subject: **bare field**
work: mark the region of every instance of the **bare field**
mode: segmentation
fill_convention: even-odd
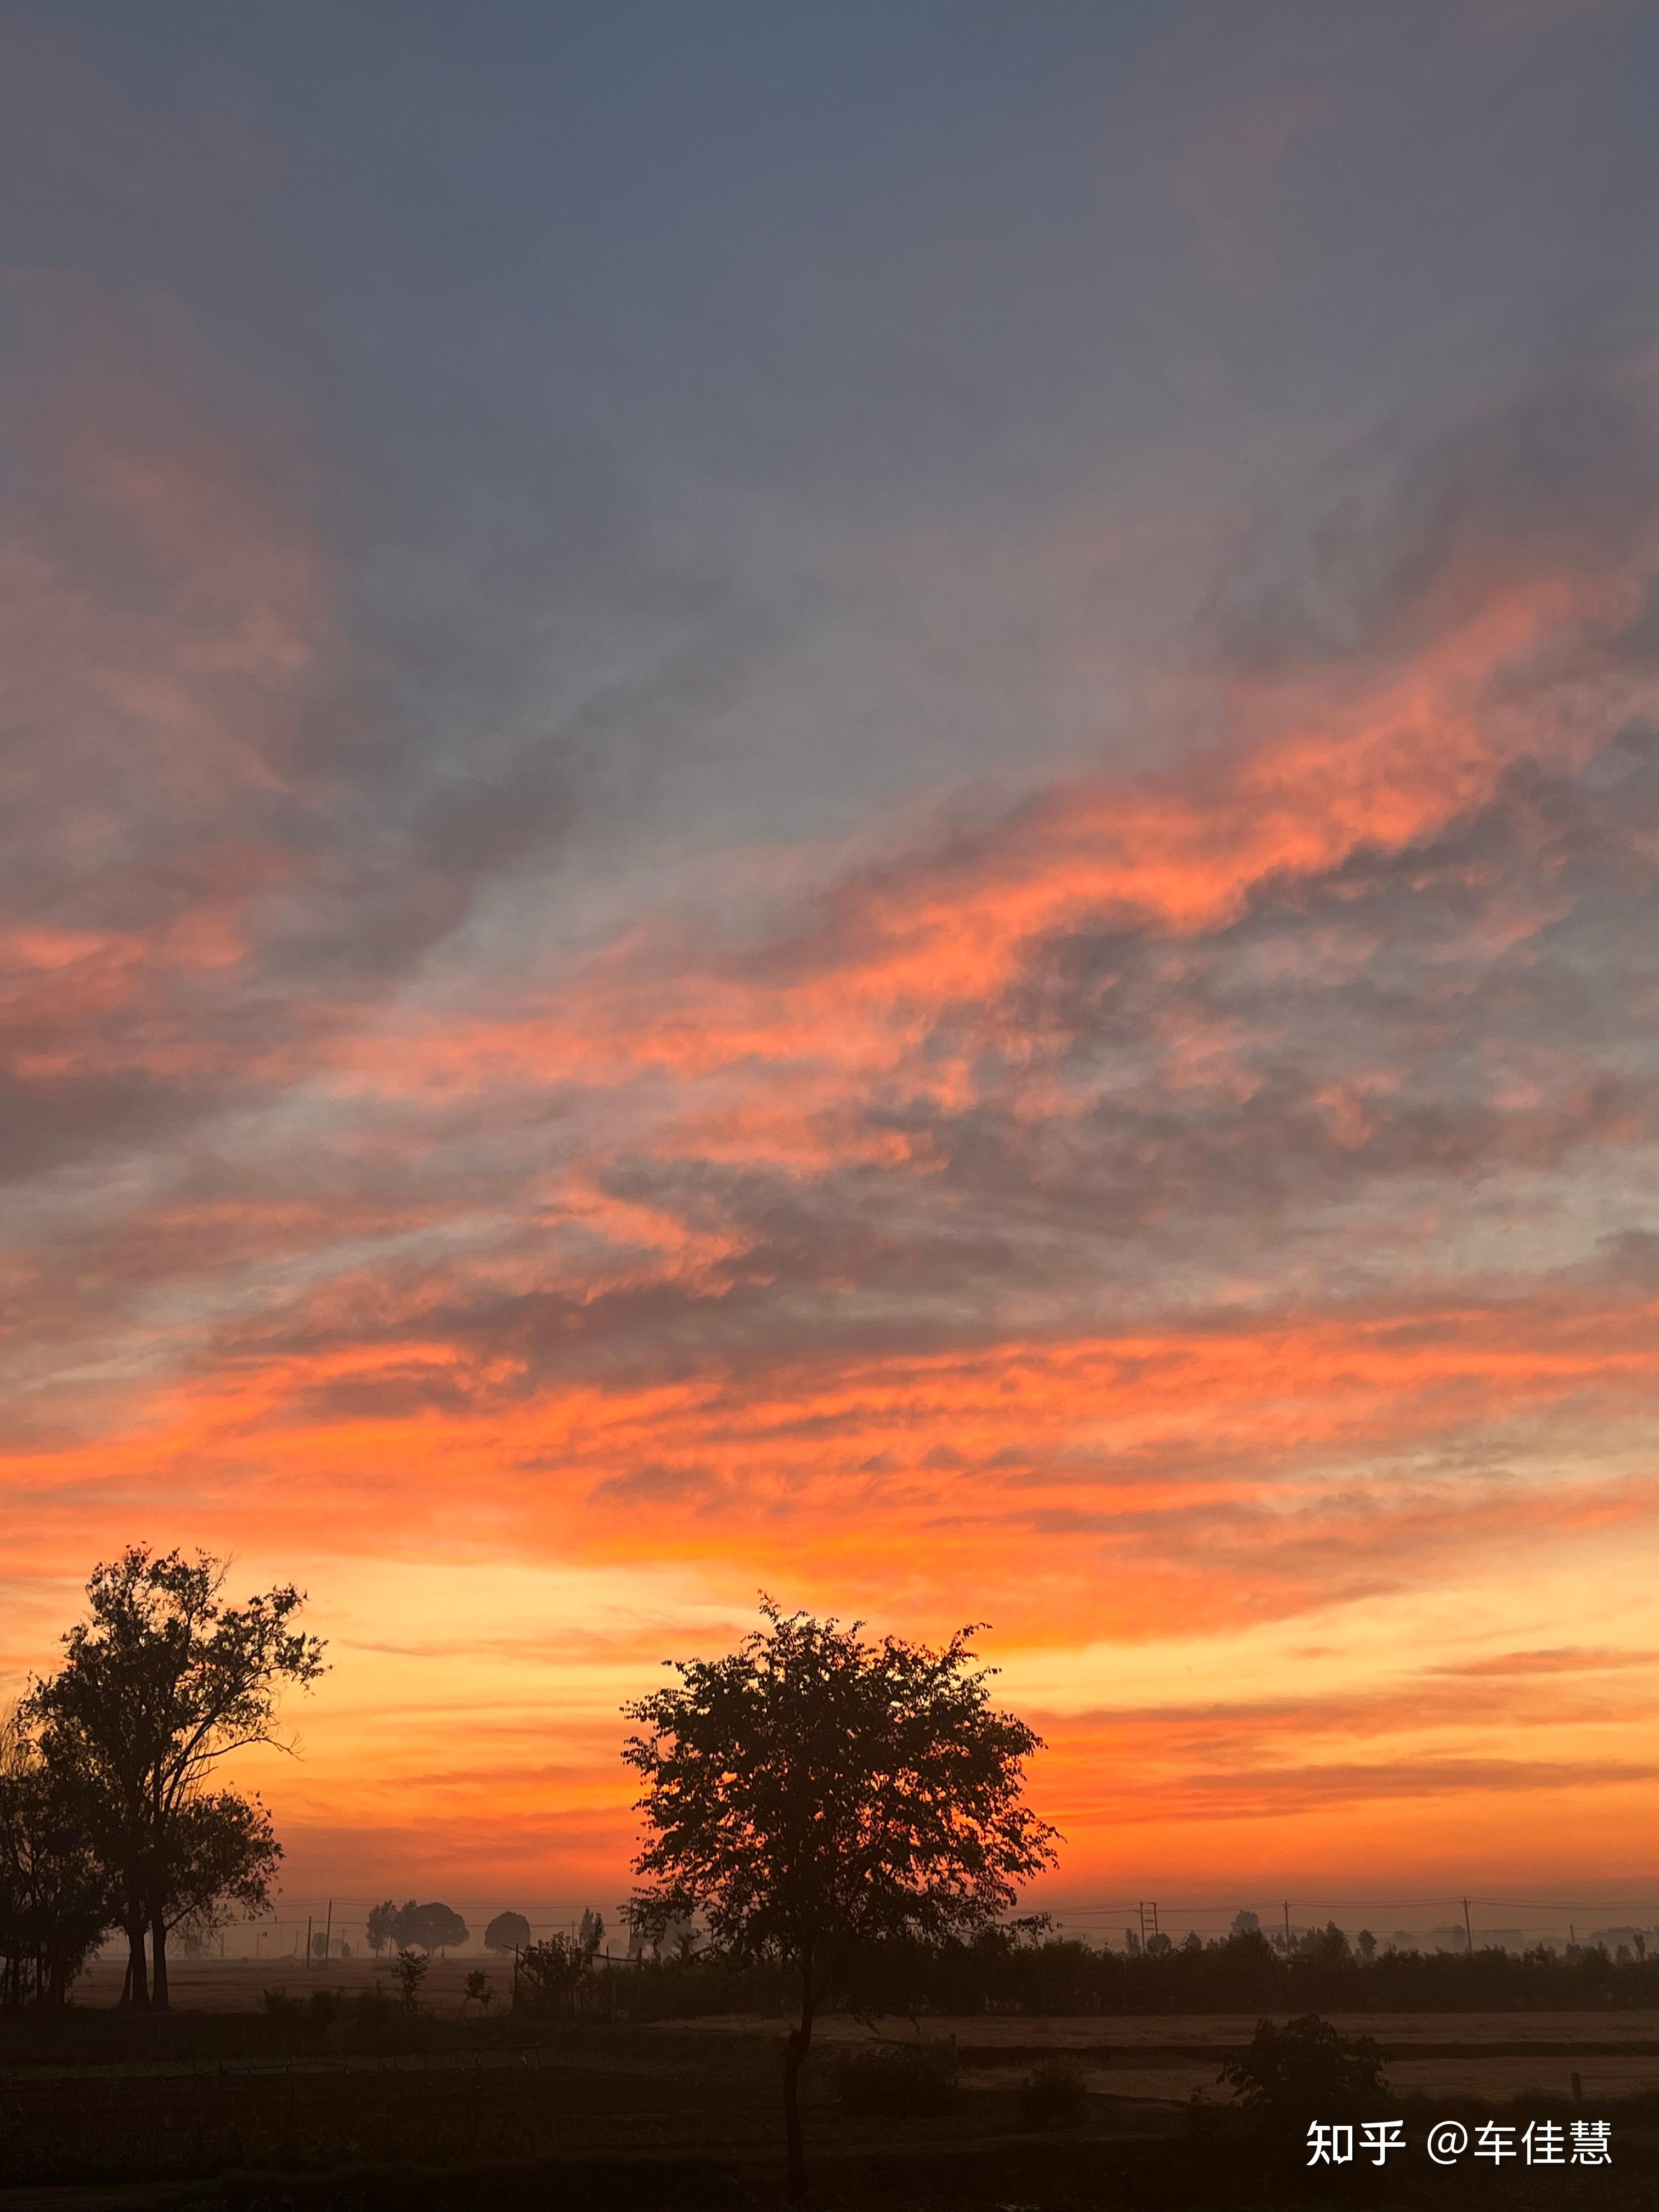
[[[1343,2033],[1369,2035],[1385,2049],[1389,2084],[1401,2096],[1470,2095],[1500,2102],[1531,2094],[1565,2098],[1577,2072],[1587,2102],[1659,2090],[1659,2013],[1623,2012],[1334,2014]],[[1075,2054],[1095,2094],[1183,2106],[1195,2096],[1225,2098],[1216,2077],[1221,2063],[1250,2040],[1257,2014],[1035,2016],[993,2015],[884,2019],[870,2026],[843,2014],[822,2017],[816,2039],[820,2053],[871,2039],[955,2042],[965,2088],[1005,2089],[1018,2073],[1050,2052]],[[367,1958],[307,1968],[302,1959],[180,1960],[172,1972],[176,2010],[258,2011],[266,1988],[301,1995],[321,1987],[347,1991],[392,1986],[388,1967]],[[483,1966],[500,2001],[510,1994],[513,1961],[465,1955],[434,1959],[422,1992],[422,2009],[444,2016],[462,2013],[467,1975]],[[640,2024],[633,2033],[685,2049],[782,2033],[781,2020],[747,2014]],[[112,1960],[94,1967],[76,1987],[77,2004],[112,2005],[120,1995],[121,1973]]]
[[[1659,2090],[1659,2061],[1652,2058],[1518,2058],[1491,2056],[1473,2049],[1467,2057],[1388,2062],[1383,2071],[1392,2093],[1407,2099],[1471,2098],[1499,2104],[1529,2095],[1564,2100],[1571,2097],[1573,2073],[1578,2074],[1587,2106]],[[1231,2093],[1218,2081],[1218,2063],[1186,2061],[1156,2066],[1115,2061],[1091,2064],[1086,2054],[1079,2054],[1087,2087],[1092,2095],[1186,2106],[1197,2096],[1225,2103]],[[963,2087],[992,2092],[1006,2087],[1017,2067],[967,2063],[960,2070]]]
[[[993,2051],[1006,2046],[1035,2051],[1072,2051],[1085,2058],[1091,2051],[1172,2052],[1189,2048],[1205,2053],[1248,2044],[1261,2014],[1250,2014],[1020,2016],[1009,2014],[885,2018],[868,2026],[847,2014],[822,2014],[816,2033],[830,2044],[923,2036],[931,2040],[956,2039],[960,2051]],[[1654,2045],[1659,2054],[1659,2011],[1639,2012],[1331,2014],[1331,2021],[1344,2034],[1368,2034],[1384,2047],[1470,2045]],[[757,2016],[744,2014],[659,2023],[657,2032],[754,2033]]]
[[[390,1995],[393,1986],[389,1960],[377,1964],[371,1957],[307,1966],[302,1958],[283,1954],[262,1960],[168,1960],[171,2000],[174,2010],[258,2011],[267,1988],[301,1996],[318,1987],[349,1992],[372,1990],[378,1982]],[[499,1998],[505,1999],[512,1988],[513,1959],[505,1957],[465,1955],[434,1958],[421,1991],[423,2008],[441,2011],[459,2008],[468,1974],[483,1967]],[[125,1978],[125,1960],[112,1957],[94,1963],[76,1982],[73,1994],[77,2005],[107,2006],[118,2002]]]
[[[628,2204],[678,2202],[651,2161],[730,2161],[732,2206],[774,2202],[782,2020],[753,2014],[657,2022],[556,2021],[528,2034],[454,2026],[471,1959],[434,1961],[418,2046],[391,2051],[331,2042],[326,2033],[253,2019],[262,1988],[366,1988],[374,1980],[373,1961],[274,1976],[264,1961],[190,1961],[180,1966],[175,2023],[68,2021],[61,2052],[23,2049],[9,2065],[0,2110],[0,2183],[186,2182],[239,2169],[316,2174],[380,2166],[449,2173],[495,2161],[586,2161],[604,2176],[603,2203],[615,2207],[614,2176],[643,2158]],[[1227,2116],[1218,2069],[1254,2033],[1255,2014],[888,2019],[870,2026],[843,2014],[823,2020],[802,2089],[811,2156],[844,2176],[836,2206],[1077,2204],[1077,2172],[1121,2176],[1184,2161],[1183,2203],[1208,2204],[1215,2160],[1246,2179],[1275,2155],[1268,2133]],[[1659,2088],[1659,2013],[1477,2014],[1341,2016],[1339,2026],[1376,2037],[1395,2093],[1433,2106],[1475,2100],[1500,2107],[1532,2096],[1566,2108],[1577,2074],[1588,2115],[1618,2119],[1622,2208],[1652,2203],[1642,2161],[1659,2152],[1652,2110],[1624,2100]],[[915,2118],[860,2116],[836,2096],[836,2051],[873,2038],[954,2044],[961,2095],[950,2112]],[[1066,2143],[1030,2131],[1015,2093],[1035,2061],[1061,2051],[1079,2058],[1091,2099]],[[87,2010],[118,1995],[118,1978],[76,1992]],[[1040,2189],[1032,2179],[1042,2159],[1060,2161]],[[929,2191],[906,2194],[911,2176],[930,2176]],[[1161,2179],[1148,2201],[1174,2203]]]
[[[1332,2015],[1342,2033],[1370,2035],[1389,2054],[1384,2073],[1390,2087],[1401,2097],[1471,2096],[1499,2103],[1528,2094],[1568,2098],[1577,2073],[1587,2103],[1659,2090],[1659,2014],[1619,2013]],[[1186,2106],[1196,2095],[1224,2100],[1229,2093],[1217,2082],[1220,2064],[1250,2039],[1258,2016],[1232,2014],[1033,2019],[981,2016],[881,2021],[870,2027],[842,2015],[823,2021],[818,2033],[824,2045],[911,2038],[919,2031],[930,2040],[954,2041],[965,2087],[993,2090],[1007,2085],[1012,2073],[1048,2053],[1069,2053],[1080,2062],[1090,2091],[1097,2095]],[[757,2022],[732,2022],[752,2033]]]
[[[1248,2044],[1260,2014],[1243,2013],[1031,2016],[1011,2014],[927,2015],[918,2025],[928,2039],[956,2039],[962,2049],[1089,2052],[1103,2047],[1115,2052],[1210,2051]],[[1659,2053],[1659,2011],[1333,2013],[1329,2019],[1346,2034],[1367,2034],[1386,2047],[1498,2045],[1519,2057],[1533,2047],[1653,2045]],[[302,1996],[318,1988],[349,1992],[393,1987],[390,1962],[365,1958],[313,1966],[288,1954],[263,1960],[211,1959],[170,1961],[172,2001],[176,2010],[258,2011],[266,1989]],[[434,1957],[421,1990],[422,2008],[441,2013],[461,2006],[468,1975],[483,1968],[498,2001],[508,1997],[513,1980],[513,1958],[463,1954]],[[915,2036],[918,2024],[905,2015],[865,2024],[845,2014],[825,2014],[817,2025],[818,2039],[831,2045]],[[745,2013],[662,2021],[649,2032],[663,2034],[748,2035],[777,2026],[777,2017]],[[123,1985],[124,1965],[112,1958],[95,1963],[75,1984],[75,2002],[91,2007],[114,2005]],[[623,2004],[626,1969],[618,1969],[617,1998]]]

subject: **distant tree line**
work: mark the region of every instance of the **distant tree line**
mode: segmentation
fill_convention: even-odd
[[[842,1952],[826,2003],[884,2015],[1255,2013],[1604,2010],[1659,2007],[1659,1958],[1599,1943],[1449,1952],[1364,1947],[1333,1924],[1299,1938],[1288,1956],[1258,1930],[1241,1930],[1219,1940],[1188,1939],[1139,1951],[1103,1949],[1052,1934],[1041,1917],[983,1929],[967,1940],[896,1937]],[[795,1980],[786,1964],[702,1953],[616,1970],[616,1990],[575,1987],[566,2009],[599,2003],[638,2019],[696,2016],[737,2011],[775,2012],[796,2002]]]
[[[428,1955],[466,1944],[471,1932],[462,1916],[443,1902],[420,1904],[411,1899],[400,1906],[389,1899],[371,1910],[368,1917],[366,1935],[370,1949],[378,1960],[388,1946],[398,1950],[418,1950]]]
[[[389,1948],[397,1952],[416,1950],[429,1956],[466,1945],[471,1934],[460,1913],[441,1901],[420,1904],[410,1899],[399,1906],[390,1898],[369,1911],[366,1929],[368,1947],[377,1960]],[[504,1911],[488,1923],[482,1939],[486,1950],[497,1954],[526,1954],[536,1947],[530,1921],[517,1911]],[[585,1964],[591,1964],[599,1953],[606,1931],[603,1917],[594,1911],[586,1910],[570,1938],[555,1937],[554,1946],[567,1948]]]
[[[198,1942],[238,1910],[252,1916],[268,1905],[282,1852],[259,1799],[216,1784],[216,1768],[231,1751],[274,1742],[277,1703],[285,1686],[310,1685],[323,1670],[321,1644],[294,1626],[303,1598],[288,1584],[252,1596],[241,1606],[224,1601],[225,1562],[131,1547],[115,1562],[99,1565],[88,1585],[88,1614],[64,1637],[64,1662],[0,1723],[0,2003],[61,2003],[86,1962],[113,1930],[126,1936],[128,1961],[123,2002],[132,2008],[167,2008],[169,1939]]]

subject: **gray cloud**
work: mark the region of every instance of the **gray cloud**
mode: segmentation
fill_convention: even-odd
[[[32,279],[27,304],[73,373],[21,366],[24,456],[8,530],[18,707],[7,754],[5,1047],[0,1152],[18,1226],[3,1300],[16,1437],[75,1436],[161,1378],[287,1377],[250,1431],[496,1415],[577,1387],[706,1384],[714,1429],[775,1386],[765,1434],[844,1449],[872,1495],[915,1472],[864,1432],[859,1403],[788,1405],[786,1382],[906,1358],[976,1364],[1151,1333],[1211,1345],[1315,1326],[1487,1346],[1501,1325],[1552,1341],[1626,1310],[1658,1233],[1654,1027],[1659,794],[1650,539],[1659,470],[1641,358],[1600,332],[1452,432],[1411,419],[1310,471],[1255,543],[1208,515],[1168,570],[1201,605],[1180,685],[1125,735],[1154,672],[1127,653],[1112,689],[1079,638],[1134,627],[1097,600],[1138,561],[1136,501],[1061,495],[1040,459],[946,497],[966,426],[1000,421],[1018,346],[955,362],[962,411],[889,495],[872,490],[952,346],[918,339],[915,374],[805,386],[727,461],[674,441],[712,404],[726,338],[652,350],[586,304],[568,330],[508,295],[583,259],[574,228],[534,210],[502,223],[436,175],[409,184],[434,236],[411,244],[394,163],[288,145],[276,97],[230,197],[313,212],[344,185],[339,233],[281,294],[296,335],[272,349],[267,307],[227,283],[217,231],[182,249],[196,284],[142,303],[102,276]],[[1506,765],[1406,831],[1355,770],[1359,827],[1328,860],[1261,866],[1203,919],[1178,921],[1122,892],[1042,920],[988,982],[967,961],[869,1013],[884,1049],[838,1062],[839,1036],[779,1041],[791,1017],[855,1028],[885,987],[857,979],[920,928],[908,899],[973,919],[986,886],[1064,863],[1074,812],[1109,842],[1115,807],[1289,811],[1320,798],[1237,783],[1279,729],[1306,726],[1361,757],[1370,698],[1431,720],[1414,772],[1431,781],[1490,727]],[[1298,1474],[1540,1468],[1565,1437],[1614,1452],[1644,1382],[1613,1367],[1516,1411],[1468,1373],[1401,1384],[1405,1432],[1371,1443],[1335,1421],[1281,1452]],[[972,1487],[1245,1479],[1260,1434],[963,1445],[930,1435],[919,1384],[916,1463]],[[614,1506],[724,1511],[759,1492],[698,1437],[579,1478]],[[175,159],[142,182],[176,220],[224,156],[206,96],[185,100]],[[1015,1505],[1030,1533],[1138,1543],[1170,1525],[1042,1498]],[[732,1004],[734,1044],[699,1068],[644,1048]],[[864,503],[829,495],[819,441],[866,405],[872,433],[846,465]],[[1009,625],[1005,688],[941,737],[1006,635],[963,639],[981,605]],[[1482,622],[1496,637],[1474,675],[1412,684]],[[795,290],[746,321],[790,361]],[[821,836],[892,799],[892,822],[835,855]],[[1230,1505],[1209,1526],[1241,1558],[1269,1522]],[[126,112],[96,44],[63,66]],[[1085,707],[1052,705],[1048,658],[1063,646]],[[981,329],[987,301],[959,292],[941,330]],[[890,306],[884,274],[841,263],[851,291]],[[1085,346],[1053,418],[1076,429]],[[558,1476],[517,1439],[514,1474]],[[1058,578],[1067,613],[1031,612]]]

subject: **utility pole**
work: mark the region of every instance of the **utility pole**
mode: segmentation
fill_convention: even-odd
[[[325,1929],[325,1939],[324,1957],[325,1965],[331,1955],[331,1923],[332,1899],[329,1899],[327,1907],[327,1916]]]
[[[1473,1942],[1469,1901],[1467,1896],[1462,1900],[1466,1925],[1466,1936],[1468,1956],[1473,1960]]]
[[[311,1971],[313,1917],[308,1915],[307,1923],[305,1956],[305,1969],[307,1973]]]
[[[1291,1942],[1289,1903],[1285,1900],[1283,1906],[1285,1927],[1285,1955],[1288,1960],[1291,1951]]]

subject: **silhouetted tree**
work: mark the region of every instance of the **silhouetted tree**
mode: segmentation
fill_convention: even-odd
[[[366,1933],[369,1946],[377,1960],[384,1948],[395,1942],[399,1909],[391,1899],[371,1909],[368,1917]],[[410,1900],[409,1908],[412,1908],[414,1900]]]
[[[591,1965],[597,1955],[604,1939],[605,1923],[601,1915],[590,1909],[583,1911],[579,1927],[578,1942],[585,1962]]]
[[[633,1925],[648,1933],[696,1911],[705,1917],[712,1948],[736,1959],[784,1958],[799,1975],[799,2017],[785,2044],[783,2092],[791,2202],[806,2192],[797,2089],[818,2007],[836,1972],[859,1948],[908,1935],[936,1939],[990,1924],[1014,1901],[1017,1883],[1054,1863],[1055,1832],[1023,1804],[1024,1763],[1040,1741],[1023,1722],[994,1710],[964,1628],[939,1652],[890,1637],[872,1644],[835,1621],[783,1613],[765,1600],[763,1626],[725,1659],[672,1662],[678,1681],[623,1709],[647,1732],[629,1737],[623,1756],[646,1781],[639,1807],[653,1832],[635,1864],[646,1881],[625,1911]]]
[[[9,2007],[28,2001],[62,2002],[74,1978],[117,1918],[117,1904],[107,1873],[91,1845],[83,1793],[76,1778],[48,1762],[25,1718],[15,1711],[0,1722],[0,2002]]]
[[[130,1952],[129,2001],[165,2008],[168,2000],[166,1938],[173,1904],[167,1885],[179,1858],[172,1833],[214,1763],[231,1751],[255,1743],[272,1743],[280,1690],[289,1683],[308,1686],[322,1673],[321,1644],[292,1626],[303,1598],[290,1584],[255,1595],[240,1607],[222,1602],[227,1565],[202,1553],[192,1560],[133,1546],[115,1562],[99,1565],[87,1588],[91,1617],[67,1633],[64,1662],[56,1675],[37,1685],[29,1701],[48,1759],[81,1776],[94,1799],[93,1840],[118,1881]],[[144,1942],[148,1932],[153,1954],[154,1983],[147,1976]]]
[[[228,1790],[186,1799],[167,1825],[160,1847],[167,1854],[163,1876],[152,1885],[153,1932],[160,1930],[165,1956],[165,1937],[182,1926],[201,1939],[213,1935],[239,1910],[245,1918],[255,1918],[268,1908],[282,1849],[275,1838],[269,1815],[259,1801]]]
[[[1346,1932],[1333,1921],[1328,1921],[1324,1929],[1311,1929],[1297,1936],[1293,1948],[1295,1954],[1328,1971],[1340,1968],[1348,1961],[1352,1954]]]
[[[532,1941],[532,1931],[527,1919],[519,1912],[507,1911],[496,1915],[488,1924],[483,1939],[485,1949],[497,1953],[506,1953],[528,1947]]]
[[[398,1912],[395,1925],[396,1938],[401,1948],[419,1948],[429,1954],[445,1948],[462,1945],[468,1940],[469,1929],[463,1917],[446,1905],[437,1902],[418,1905],[411,1901]]]

